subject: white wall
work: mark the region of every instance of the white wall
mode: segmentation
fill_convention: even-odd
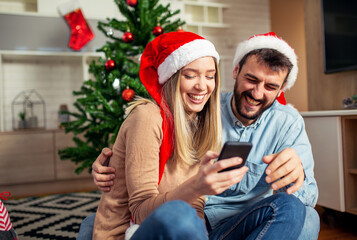
[[[233,88],[234,82],[232,78],[232,73],[233,69],[232,62],[237,44],[255,34],[265,33],[270,31],[270,17],[269,0],[220,0],[219,3],[227,4],[231,7],[224,9],[223,22],[230,24],[230,27],[226,29],[208,29],[205,37],[213,42],[222,58],[222,67],[221,71],[222,79],[222,91],[231,91]]]

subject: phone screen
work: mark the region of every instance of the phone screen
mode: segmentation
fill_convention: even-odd
[[[224,145],[218,158],[218,161],[224,159],[235,157],[239,157],[242,158],[243,162],[241,164],[221,170],[220,172],[227,171],[238,168],[244,166],[249,154],[252,147],[252,143],[248,142],[241,142],[229,141],[224,144]]]

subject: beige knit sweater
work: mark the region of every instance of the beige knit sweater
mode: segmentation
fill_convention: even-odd
[[[167,162],[160,185],[158,187],[159,165],[159,151],[162,139],[162,120],[159,107],[152,103],[148,103],[137,106],[123,123],[113,148],[113,155],[110,160],[110,166],[116,167],[116,178],[113,186],[110,192],[103,192],[97,212],[94,226],[93,239],[124,239],[125,231],[129,226],[131,216],[136,224],[141,224],[149,214],[166,201],[166,194],[197,173],[200,164],[189,166],[182,164],[178,164],[171,159]],[[197,211],[199,216],[203,219],[204,213],[204,195],[191,204]]]

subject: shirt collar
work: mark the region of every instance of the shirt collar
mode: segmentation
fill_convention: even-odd
[[[261,116],[252,124],[248,126],[244,126],[240,120],[235,116],[232,110],[231,104],[233,96],[233,93],[231,93],[229,98],[228,96],[226,104],[228,111],[228,113],[230,117],[232,126],[234,126],[236,125],[240,127],[255,128],[257,128],[265,117],[268,115],[274,105],[279,104],[276,100],[274,102],[272,106],[265,110]]]

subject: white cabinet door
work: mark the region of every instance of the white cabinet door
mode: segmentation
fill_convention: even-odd
[[[315,162],[315,166],[314,170],[319,190],[318,205],[344,212],[345,210],[344,184],[343,165],[342,135],[341,130],[341,117],[305,117],[306,130],[311,143]]]

